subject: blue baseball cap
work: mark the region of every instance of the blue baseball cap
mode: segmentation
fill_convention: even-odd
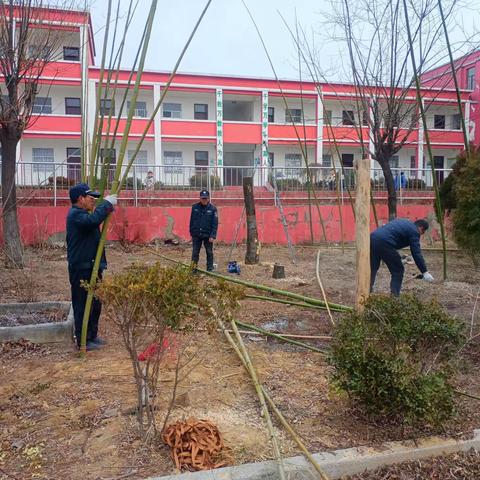
[[[200,198],[209,198],[210,196],[209,192],[207,190],[203,190],[201,191],[200,192]]]
[[[69,190],[70,199],[72,203],[76,203],[79,197],[84,196],[90,196],[98,199],[101,195],[99,192],[91,190],[88,184],[84,183],[81,183],[76,185]]]

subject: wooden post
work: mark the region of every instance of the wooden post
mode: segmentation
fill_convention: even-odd
[[[356,162],[357,178],[355,204],[356,226],[356,306],[357,310],[363,310],[363,304],[369,295],[371,274],[370,267],[370,163],[370,159],[361,159]]]
[[[258,239],[258,233],[256,221],[255,207],[255,203],[253,191],[253,177],[243,177],[243,189],[246,215],[247,237],[247,244],[245,260],[245,264],[257,264],[259,261],[259,251],[260,245]]]

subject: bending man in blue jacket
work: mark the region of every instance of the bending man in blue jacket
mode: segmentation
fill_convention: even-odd
[[[404,248],[409,246],[414,260],[425,280],[430,282],[433,281],[433,277],[428,271],[421,251],[420,242],[420,236],[423,235],[429,226],[427,221],[423,220],[418,220],[414,222],[404,219],[395,219],[371,233],[370,242],[371,286],[372,291],[375,281],[376,275],[382,259],[387,266],[391,274],[391,280],[390,287],[392,295],[399,296],[402,284],[404,272],[404,267],[400,256],[397,250]]]
[[[95,208],[96,199],[100,197],[99,193],[91,190],[87,184],[81,183],[71,188],[69,194],[72,205],[68,213],[66,223],[67,258],[75,325],[76,346],[80,346],[83,318],[87,296],[87,292],[81,285],[82,280],[89,281],[92,273],[95,258],[100,238],[99,226],[113,210],[117,202],[117,195],[108,196]],[[94,297],[88,325],[86,350],[96,349],[107,342],[98,337],[98,323],[101,311],[101,302]],[[101,280],[102,272],[107,266],[105,252],[103,252],[99,270],[99,277]]]
[[[202,244],[205,246],[207,261],[207,271],[213,271],[214,258],[213,253],[213,244],[217,235],[218,221],[218,216],[217,209],[210,201],[210,196],[207,190],[200,191],[200,201],[192,206],[190,221],[190,234],[192,238],[192,262],[196,267],[199,260],[199,256]]]

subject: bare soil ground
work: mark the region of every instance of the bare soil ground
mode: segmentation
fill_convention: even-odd
[[[123,478],[136,479],[173,472],[173,465],[166,447],[160,444],[146,448],[136,435],[135,418],[130,414],[135,404],[135,392],[130,361],[111,322],[104,316],[101,320],[102,336],[110,341],[107,346],[80,359],[71,345],[42,346],[8,345],[0,349],[0,479],[29,478],[86,480]],[[247,344],[263,381],[280,409],[312,451],[350,447],[435,434],[465,436],[480,425],[479,403],[465,397],[458,397],[458,415],[440,429],[425,428],[421,430],[367,417],[332,392],[328,385],[329,368],[324,357],[316,353],[253,335],[246,335]],[[271,458],[271,452],[255,394],[237,358],[220,334],[197,333],[194,337],[184,338],[190,355],[196,355],[179,387],[179,399],[172,413],[171,421],[192,416],[211,420],[217,424],[237,463]],[[69,287],[64,249],[27,251],[27,267],[22,273],[0,269],[0,302],[55,300],[69,300]],[[441,281],[441,252],[426,252],[429,270],[437,280],[433,285],[411,279],[416,267],[408,267],[404,290],[415,293],[425,300],[435,297],[451,312],[470,325],[480,277],[467,257],[454,252],[449,255],[449,280]],[[261,265],[242,267],[241,278],[320,298],[321,294],[315,276],[316,248],[296,248],[297,263],[292,264],[286,247],[264,247],[261,252]],[[240,320],[291,334],[324,335],[331,331],[326,313],[267,302],[245,300],[238,315]],[[355,275],[353,249],[321,248],[321,274],[330,302],[353,304]],[[115,272],[134,262],[164,262],[155,252],[188,262],[191,248],[186,245],[122,249],[116,245],[108,248],[109,272]],[[480,397],[480,351],[477,346],[465,350],[462,371],[458,379],[458,389]],[[159,424],[169,403],[174,374],[174,361],[167,358],[162,381]],[[219,272],[225,272],[230,247],[218,245],[215,256]],[[276,425],[285,455],[298,454],[297,448],[283,432],[280,425]],[[271,276],[274,261],[284,264],[287,276],[285,280],[273,280]],[[379,291],[388,291],[388,272],[383,267],[377,282]],[[244,249],[235,250],[232,260],[243,260]],[[327,346],[327,340],[310,340],[315,346]]]

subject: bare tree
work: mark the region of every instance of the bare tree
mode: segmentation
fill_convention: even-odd
[[[32,115],[42,76],[48,64],[60,58],[60,41],[64,33],[61,27],[64,22],[58,10],[55,16],[55,27],[46,22],[47,5],[41,0],[8,0],[0,3],[0,138],[2,166],[1,176],[2,180],[3,230],[7,267],[23,267],[23,252],[17,216],[16,181],[16,156],[18,143],[24,133],[38,117]],[[63,3],[57,7],[62,10],[69,10],[69,6]],[[42,84],[42,89],[49,89],[48,85]],[[50,3],[48,10],[52,12]]]
[[[394,179],[391,166],[392,157],[412,141],[412,133],[417,127],[419,120],[418,106],[414,99],[414,77],[409,60],[410,49],[414,49],[420,59],[417,67],[420,73],[427,67],[427,63],[437,59],[441,41],[441,23],[436,10],[436,2],[432,0],[425,0],[410,3],[414,25],[413,43],[409,43],[406,33],[400,0],[341,0],[331,2],[332,7],[329,22],[335,27],[334,40],[346,44],[348,56],[348,75],[354,86],[354,96],[349,100],[350,108],[346,109],[342,123],[354,126],[361,144],[363,155],[370,154],[372,159],[376,160],[382,169],[388,194],[388,210],[390,219],[395,218],[397,201]],[[452,0],[447,9],[450,15],[456,0]],[[309,49],[311,62],[314,58]],[[369,133],[366,139],[366,126]]]

